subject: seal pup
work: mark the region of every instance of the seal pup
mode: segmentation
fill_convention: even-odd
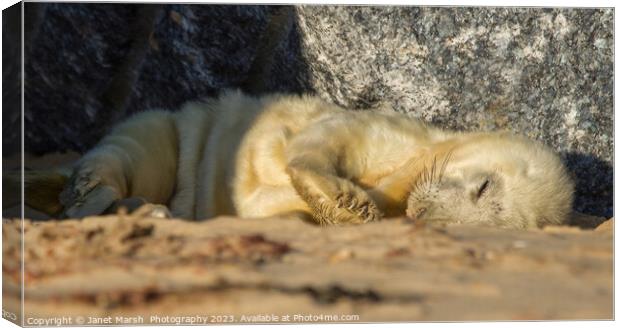
[[[315,97],[274,94],[258,97],[249,96],[237,91],[227,91],[215,99],[187,104],[178,112],[155,110],[140,113],[119,124],[76,163],[60,197],[65,216],[76,217],[99,214],[125,198],[139,198],[149,203],[168,205],[172,216],[199,220],[221,215],[235,215],[245,218],[258,218],[275,216],[295,216],[323,225],[355,224],[378,220],[382,218],[408,215],[411,219],[452,224],[473,224],[523,229],[565,223],[571,210],[574,186],[557,154],[538,142],[504,132],[454,132],[440,129],[403,114],[371,111],[350,111]]]

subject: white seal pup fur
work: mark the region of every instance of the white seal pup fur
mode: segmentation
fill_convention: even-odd
[[[320,224],[362,223],[389,217],[409,215],[412,219],[453,224],[472,224],[522,229],[565,223],[571,211],[574,186],[557,154],[538,142],[505,132],[456,132],[439,129],[404,114],[369,111],[350,111],[311,96],[273,95],[253,97],[230,90],[212,101],[187,103],[179,112],[157,110],[142,112],[117,125],[101,142],[78,161],[60,199],[68,217],[81,217],[100,213],[117,201],[138,196],[150,203],[168,205],[173,216],[191,219],[205,219],[220,215],[235,215],[245,218],[258,218],[274,216],[298,216]]]

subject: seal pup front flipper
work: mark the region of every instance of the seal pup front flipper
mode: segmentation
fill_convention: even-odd
[[[161,110],[154,110],[140,113],[119,124],[92,149],[79,160],[74,167],[72,175],[60,196],[60,200],[65,209],[65,216],[77,218],[104,213],[110,206],[123,199],[135,197],[143,198],[146,202],[156,204],[168,204],[174,192],[177,172],[178,151],[176,126],[172,113]]]

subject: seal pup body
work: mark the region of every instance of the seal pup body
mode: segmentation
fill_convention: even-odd
[[[139,114],[120,124],[76,164],[73,175],[60,197],[69,217],[97,214],[121,198],[142,197],[148,202],[169,205],[173,216],[194,219],[204,219],[220,215],[236,215],[246,218],[295,215],[322,224],[364,223],[386,217],[408,215],[415,219],[434,220],[522,228],[563,223],[571,207],[573,186],[557,156],[547,148],[532,141],[505,133],[461,133],[441,130],[402,114],[367,111],[349,111],[315,97],[276,95],[251,97],[238,92],[227,92],[218,98],[201,103],[189,103],[178,112],[152,111]],[[479,191],[483,183],[503,192],[482,194],[494,196],[495,207],[473,198],[464,196]],[[462,202],[452,211],[445,210],[451,199],[440,194],[451,195],[459,200],[469,199],[472,204]],[[527,188],[531,173],[536,171],[535,180],[548,188]],[[540,206],[535,199],[549,199],[550,206]],[[514,146],[518,151],[496,151]],[[494,214],[500,206],[501,216]],[[564,195],[555,198],[549,194]]]

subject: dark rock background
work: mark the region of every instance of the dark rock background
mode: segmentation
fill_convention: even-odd
[[[610,217],[613,211],[613,9],[352,7],[300,6],[292,9],[287,19],[273,31],[268,28],[271,15],[283,8],[272,6],[187,5],[159,5],[113,4],[37,4],[26,17],[26,44],[25,91],[26,151],[33,153],[73,150],[84,151],[93,145],[114,121],[134,112],[155,107],[174,109],[185,101],[215,95],[224,88],[244,87],[250,81],[262,80],[258,92],[312,92],[350,109],[398,110],[448,128],[467,130],[509,129],[542,141],[559,151],[576,178],[578,191],[575,210]],[[269,70],[256,72],[256,60],[266,39],[275,47],[267,50],[273,63]],[[4,131],[11,130],[19,119],[19,103],[10,105],[5,100]],[[15,150],[19,135],[4,132],[4,156]],[[8,88],[2,91],[5,98],[11,99],[11,92],[20,88]],[[4,82],[15,77],[4,74]]]

